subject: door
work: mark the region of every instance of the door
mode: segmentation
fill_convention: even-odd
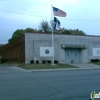
[[[73,54],[74,58],[74,62],[76,63],[80,63],[80,52],[77,48],[75,51],[74,49],[74,56]]]
[[[68,63],[80,63],[80,49],[65,49],[65,62]]]
[[[66,63],[71,63],[71,50],[67,49],[66,49],[65,53],[65,57]]]

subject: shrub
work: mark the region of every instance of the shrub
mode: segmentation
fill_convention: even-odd
[[[41,62],[44,64],[47,62],[44,60]]]
[[[91,62],[99,62],[99,59],[91,59]]]
[[[54,63],[57,64],[59,62],[56,60],[54,60]]]
[[[40,61],[36,60],[36,64],[40,63],[38,62]]]
[[[8,61],[6,59],[2,59],[2,63],[6,63]]]
[[[47,63],[51,63],[51,60],[47,60]]]
[[[30,63],[33,64],[34,62],[34,60],[31,60]]]

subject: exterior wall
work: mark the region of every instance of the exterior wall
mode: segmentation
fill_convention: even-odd
[[[15,40],[7,44],[2,47],[2,62],[25,62],[25,44],[24,35],[21,36]]]
[[[93,43],[93,40],[90,44],[89,42],[89,49],[88,50],[89,54],[88,52],[89,59],[100,59],[100,57],[99,56],[95,57],[97,56],[94,57],[92,51],[93,53],[93,47],[96,48],[100,48],[100,42],[98,41],[99,42],[95,41]]]
[[[98,36],[86,36],[68,35],[54,34],[54,46],[55,56],[55,60],[57,60],[61,63],[65,63],[66,59],[65,58],[65,49],[61,47],[62,44],[67,45],[77,45],[81,46],[83,45],[87,48],[81,48],[80,55],[81,59],[81,63],[86,63],[90,61],[92,59],[96,59],[96,58],[100,59],[100,57],[94,57],[92,53],[92,49],[96,47],[100,48],[100,37]],[[25,63],[30,63],[31,60],[35,60],[36,59],[41,61],[43,58],[40,58],[40,54],[39,56],[40,51],[39,51],[41,46],[52,46],[51,43],[52,43],[52,39],[51,34],[47,34],[35,33],[26,33],[25,36]],[[50,58],[44,58],[46,59],[52,59]]]
[[[81,52],[81,63],[86,63],[90,62],[88,54],[88,49],[82,49]]]
[[[34,60],[39,60],[41,62],[43,60],[45,60],[45,57],[40,57],[40,47],[51,47],[51,41],[49,40],[34,40],[34,52],[33,50],[34,54]],[[50,58],[46,58],[49,60],[51,60],[51,56]]]
[[[0,44],[0,58],[2,55],[2,46],[5,44]]]
[[[45,58],[44,57],[40,57],[40,47],[45,47],[50,46],[51,48],[52,44],[52,39],[50,34],[46,35],[40,34],[36,34],[26,33],[25,36],[25,63],[30,63],[31,60],[39,60],[41,62],[43,60],[45,60]],[[53,50],[56,50],[58,47],[58,51],[59,51],[59,47],[60,49],[59,44],[59,42],[56,38],[54,42],[55,46],[56,49]],[[55,60],[60,60],[58,59],[59,57],[59,53],[60,52],[58,52],[55,51]],[[50,60],[53,59],[51,57],[47,57],[46,60]]]
[[[2,46],[5,44],[0,44],[0,64],[2,60]]]

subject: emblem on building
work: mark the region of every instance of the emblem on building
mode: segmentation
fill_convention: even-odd
[[[49,54],[49,50],[47,48],[45,51],[46,54]]]

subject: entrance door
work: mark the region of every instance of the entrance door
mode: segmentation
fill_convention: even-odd
[[[65,55],[66,63],[71,63],[71,50],[67,49],[65,52]]]
[[[65,59],[66,63],[80,63],[80,50],[78,49],[65,49]]]
[[[73,54],[74,58],[74,62],[76,63],[80,63],[80,51],[77,49],[73,51],[74,55]]]

